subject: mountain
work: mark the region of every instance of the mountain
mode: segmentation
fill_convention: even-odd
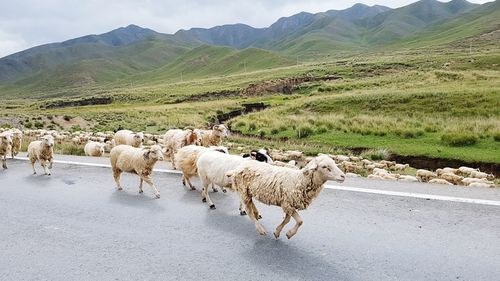
[[[38,46],[0,59],[0,92],[13,91],[47,91],[69,87],[91,86],[125,79],[163,81],[179,79],[180,74],[187,79],[229,74],[294,64],[298,60],[317,60],[331,54],[360,52],[385,48],[408,48],[448,44],[500,29],[498,22],[500,15],[499,0],[481,5],[472,4],[464,0],[455,0],[445,3],[434,0],[422,0],[401,8],[393,9],[377,5],[373,6],[358,4],[344,10],[331,10],[315,14],[302,12],[292,16],[280,18],[268,28],[256,28],[243,24],[222,25],[211,28],[195,28],[179,31],[171,35],[132,25],[98,35],[89,35],[62,42]]]

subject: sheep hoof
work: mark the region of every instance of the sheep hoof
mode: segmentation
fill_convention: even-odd
[[[273,233],[276,239],[278,239],[280,235],[278,232],[275,232]]]
[[[240,209],[240,215],[243,216],[247,215],[246,211],[241,211]]]
[[[155,195],[156,199],[159,199],[160,198],[160,194],[159,193]]]
[[[120,191],[124,189],[122,187],[118,187],[117,190]]]
[[[227,193],[227,190],[226,189],[222,189],[223,194],[224,193]]]
[[[143,190],[139,190],[139,193],[143,193]]]
[[[191,186],[191,190],[195,190],[197,189],[193,186]]]
[[[213,188],[213,192],[215,193],[219,191],[215,188]]]
[[[262,216],[260,215],[259,214],[258,219],[262,219]]]
[[[286,235],[288,239],[290,239],[295,235],[290,233],[291,232],[287,232]]]
[[[216,209],[215,205],[213,203],[211,206],[210,204],[210,209]]]

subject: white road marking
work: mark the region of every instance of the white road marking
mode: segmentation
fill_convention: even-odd
[[[500,206],[500,201],[486,200],[482,199],[478,199],[459,197],[446,196],[429,194],[394,191],[362,188],[345,186],[341,186],[325,185],[325,188],[330,189],[356,192],[376,194],[406,197],[426,199],[432,200],[447,201],[463,203],[468,203],[485,205]]]
[[[375,194],[394,196],[417,198],[424,199],[465,203],[478,204],[485,205],[500,206],[500,201],[489,200],[468,198],[437,195],[430,194],[416,193],[395,191],[372,189],[354,187],[346,186],[340,186],[325,184],[325,188],[329,189],[345,191],[357,192]],[[54,160],[54,163],[94,167],[111,168],[111,165],[107,164],[90,163],[58,160]],[[153,171],[162,173],[179,174],[183,173],[177,170],[165,169],[155,169]],[[16,157],[16,159],[23,160],[30,160],[25,157]]]

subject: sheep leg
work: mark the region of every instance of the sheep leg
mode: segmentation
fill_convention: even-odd
[[[214,192],[218,192],[218,190],[212,182],[212,191]]]
[[[285,225],[288,224],[291,218],[291,215],[287,214],[286,213],[284,219],[280,225],[278,225],[274,233],[275,238],[279,238],[281,232]]]
[[[289,230],[286,234],[287,238],[289,239],[293,237],[296,233],[297,232],[299,227],[303,224],[303,221],[296,210],[294,210],[292,214],[292,216],[296,222],[296,223],[293,228]]]
[[[50,159],[49,162],[49,167],[47,168],[52,169],[53,163],[53,159]]]
[[[120,180],[121,172],[119,169],[113,169],[113,176],[117,186],[117,190],[121,190],[123,189],[120,184]]]
[[[7,168],[6,155],[8,154],[5,154],[2,160],[2,165],[3,169],[9,169]]]
[[[266,233],[265,229],[263,227],[258,220],[258,217],[254,216],[259,212],[256,212],[256,208],[253,202],[251,197],[247,195],[242,195],[242,201],[244,202],[246,209],[246,211],[250,219],[251,219],[260,235],[265,235]]]
[[[172,151],[171,155],[170,156],[172,166],[175,171],[176,169],[175,163],[175,159],[174,155],[176,153]]]
[[[241,217],[242,216],[247,215],[246,211],[243,209],[243,203],[240,199],[240,204],[239,209]]]
[[[32,161],[31,159],[32,171],[33,169],[33,174],[36,174],[35,165],[35,161]]]
[[[46,175],[51,175],[50,171],[46,162],[46,160],[40,160],[40,163],[43,168],[44,168],[45,174]]]
[[[143,180],[144,179],[140,178],[139,193],[143,193]]]
[[[141,179],[142,180],[148,184],[149,185],[150,185],[153,190],[154,193],[156,198],[160,198],[160,194],[158,190],[152,181],[151,178],[144,176],[142,176]]]
[[[192,190],[196,190],[196,189],[192,183],[191,182],[189,177],[185,176],[184,175],[183,182],[185,186],[184,180],[185,178],[185,180],[188,184],[191,189]]]
[[[209,196],[208,189],[208,185],[210,184],[206,184],[205,182],[203,183],[204,187],[202,193],[202,200],[203,202],[207,202],[209,205],[210,209],[216,209],[215,204],[214,204]]]

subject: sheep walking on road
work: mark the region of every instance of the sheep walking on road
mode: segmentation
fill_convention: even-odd
[[[2,159],[2,165],[3,169],[7,169],[7,162],[6,160],[8,152],[12,149],[12,136],[11,132],[7,131],[5,132],[0,133],[0,156]]]
[[[11,158],[14,159],[20,151],[22,143],[22,139],[23,135],[22,131],[16,128],[12,129],[11,128],[12,136],[12,141],[11,154]]]
[[[53,158],[54,138],[50,135],[45,135],[39,140],[31,142],[28,147],[28,156],[32,166],[33,174],[37,174],[34,165],[36,161],[39,161],[41,166],[44,168],[45,175],[51,175],[51,171],[53,163]]]
[[[171,162],[174,169],[177,169],[175,158],[176,153],[183,147],[190,145],[201,145],[201,137],[200,133],[192,129],[188,128],[184,130],[178,129],[172,129],[167,131],[164,136],[164,141],[166,150]]]
[[[152,181],[151,176],[154,166],[157,161],[163,161],[163,154],[160,146],[155,145],[150,148],[137,148],[126,145],[120,145],[113,148],[110,153],[110,158],[113,174],[118,190],[122,190],[120,183],[120,177],[122,172],[127,172],[137,174],[140,178],[139,193],[143,193],[143,182],[145,182],[151,186],[156,197],[156,198],[160,198],[160,193]]]
[[[295,226],[288,231],[286,235],[289,239],[294,236],[303,222],[297,211],[306,209],[311,203],[320,193],[323,189],[324,183],[328,180],[334,180],[342,183],[345,179],[345,174],[338,168],[333,159],[325,155],[322,155],[315,158],[301,170],[274,166],[253,161],[242,164],[234,170],[227,173],[228,177],[232,178],[232,188],[239,192],[247,213],[255,225],[259,234],[265,235],[266,231],[258,220],[258,211],[253,202],[253,198],[265,204],[279,206],[283,209],[285,216],[284,220],[276,229],[274,236],[278,238],[284,226],[289,223],[292,216],[296,222]]]
[[[90,141],[85,145],[84,150],[86,156],[101,157],[104,153],[104,149],[105,145],[106,144],[97,142],[91,141]]]

